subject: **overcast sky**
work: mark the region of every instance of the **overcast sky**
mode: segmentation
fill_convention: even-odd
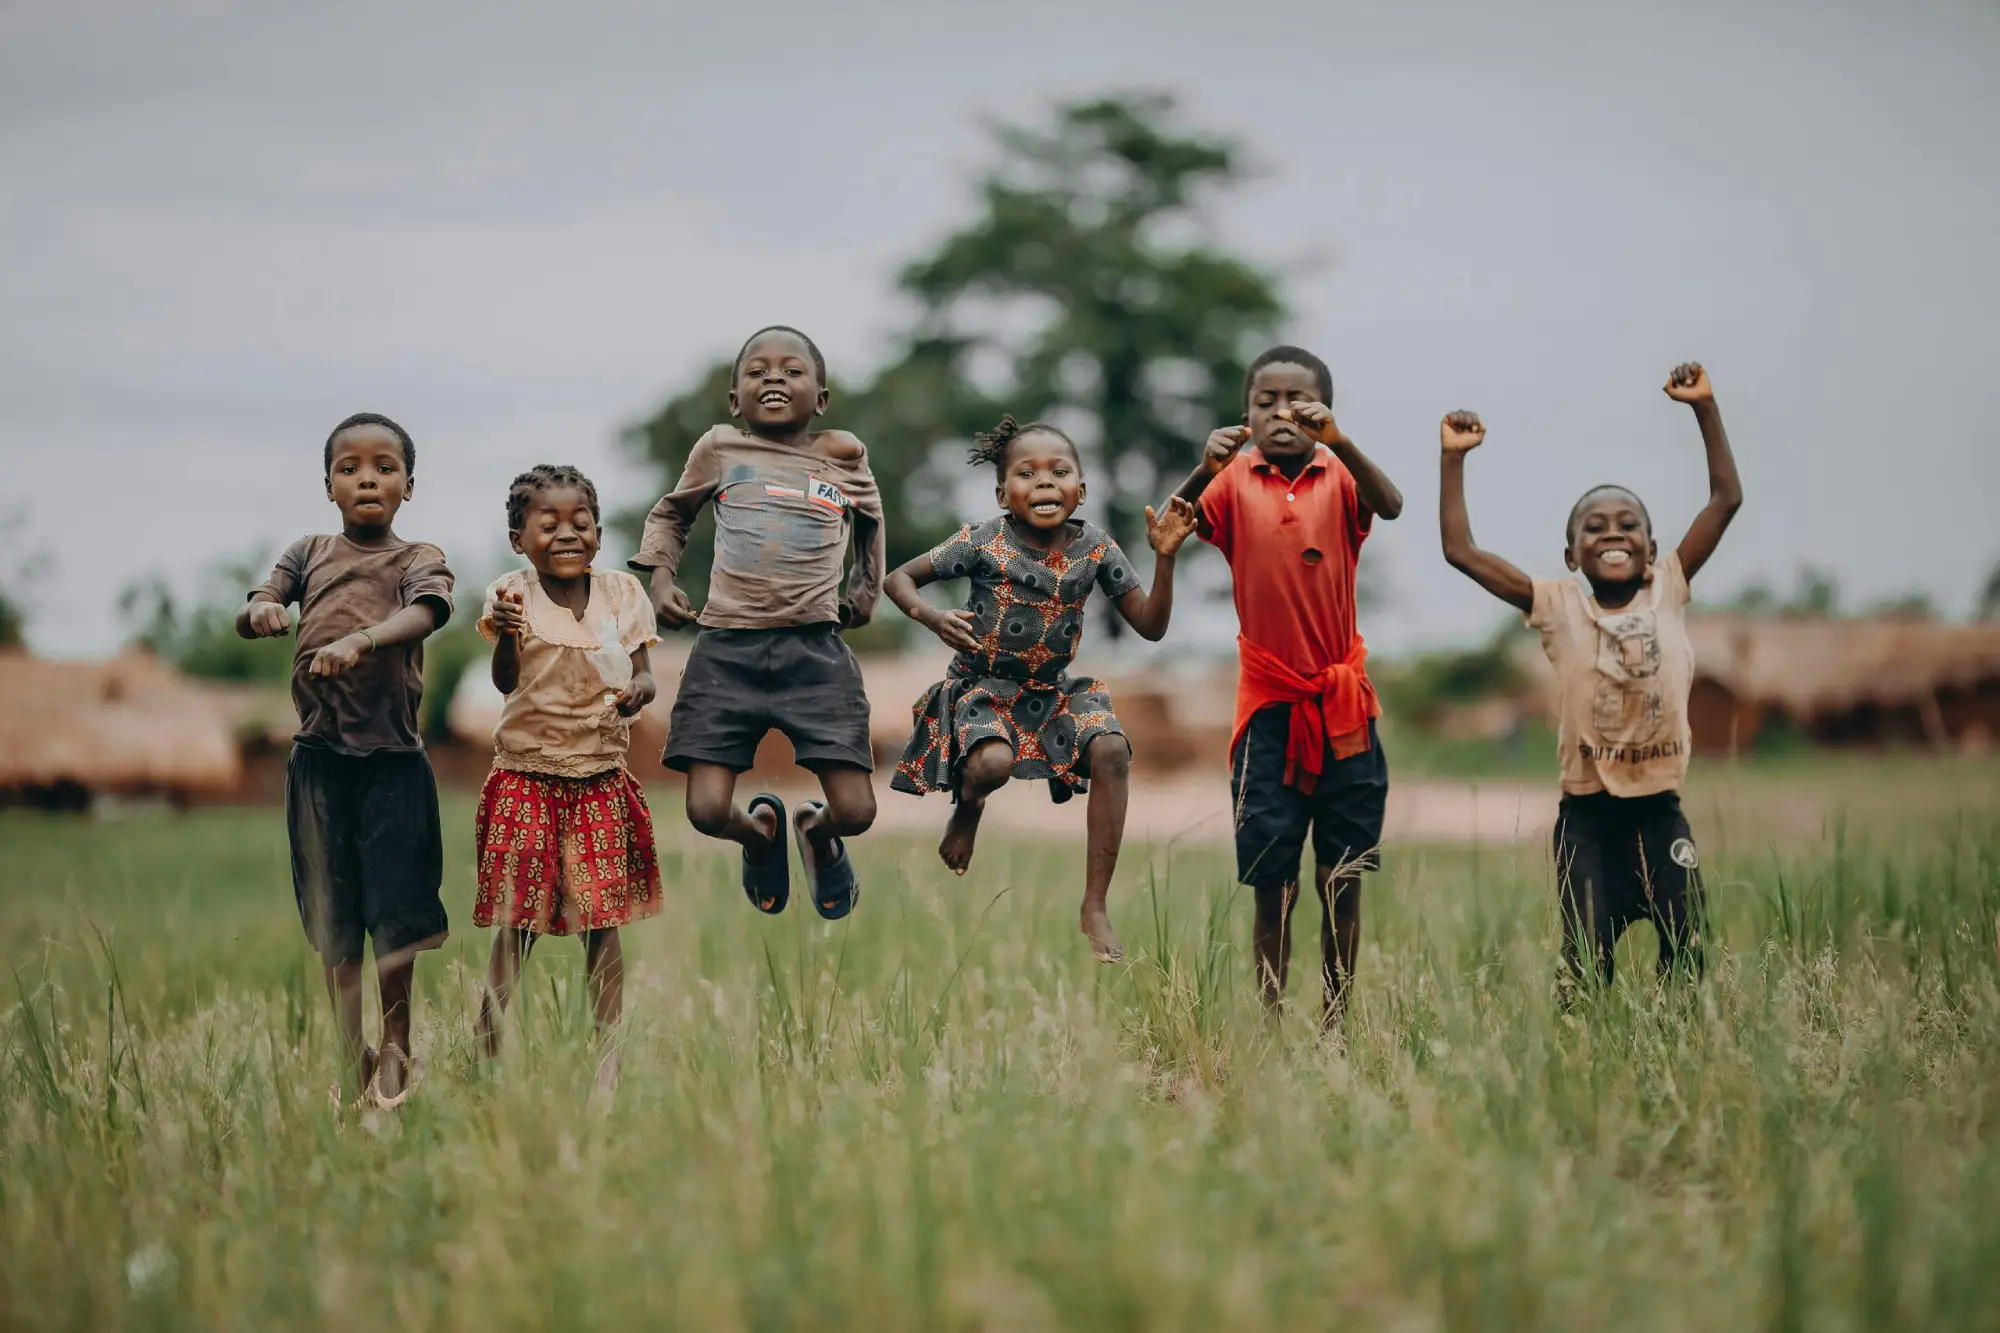
[[[1482,411],[1492,432],[1471,473],[1479,539],[1540,573],[1559,570],[1563,514],[1588,484],[1619,479],[1646,496],[1666,539],[1676,538],[1705,492],[1696,427],[1658,388],[1678,359],[1707,362],[1741,459],[1749,501],[1697,594],[1824,565],[1856,600],[1920,590],[1962,612],[1999,556],[1995,313],[2000,310],[2000,8],[1989,2],[1341,5],[1315,0],[700,5],[138,5],[0,0],[0,424],[5,550],[51,563],[32,595],[31,640],[48,652],[103,652],[119,642],[118,588],[153,573],[192,587],[206,565],[337,523],[321,492],[320,441],[349,411],[384,410],[410,427],[419,444],[418,491],[398,527],[443,544],[467,578],[498,566],[506,479],[536,460],[578,462],[621,507],[652,485],[621,458],[617,433],[755,326],[778,320],[808,327],[841,373],[865,374],[904,314],[888,292],[895,266],[966,216],[992,117],[1035,118],[1056,98],[1147,87],[1179,93],[1191,123],[1238,136],[1260,176],[1211,218],[1226,242],[1289,274],[1290,334],[1333,364],[1341,423],[1404,487],[1410,511],[1370,546],[1390,600],[1364,627],[1378,651],[1483,633],[1499,609],[1441,562],[1435,529],[1436,418],[1459,405]]]

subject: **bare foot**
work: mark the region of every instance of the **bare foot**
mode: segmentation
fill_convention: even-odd
[[[384,1043],[376,1069],[372,1089],[374,1105],[383,1110],[395,1109],[405,1101],[414,1087],[416,1071],[414,1060],[395,1045]]]
[[[760,804],[746,813],[746,819],[766,837],[768,847],[778,846],[782,831],[779,821],[777,809],[768,804]],[[753,853],[752,860],[761,864],[763,857]]]
[[[1106,909],[1102,906],[1085,905],[1080,916],[1080,929],[1090,940],[1095,958],[1102,963],[1115,963],[1123,960],[1122,945],[1113,929]]]
[[[961,799],[954,807],[938,850],[942,860],[956,875],[964,876],[973,856],[977,833],[983,810],[983,800],[975,802]]]

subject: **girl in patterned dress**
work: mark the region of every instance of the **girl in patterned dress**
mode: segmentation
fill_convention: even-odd
[[[962,876],[969,865],[985,800],[1011,778],[1046,779],[1055,802],[1089,791],[1086,883],[1079,924],[1100,962],[1115,962],[1123,952],[1109,920],[1105,899],[1123,839],[1131,749],[1101,681],[1068,673],[1082,634],[1085,604],[1093,587],[1103,590],[1138,635],[1153,642],[1163,637],[1171,615],[1174,557],[1195,526],[1194,510],[1176,497],[1164,515],[1147,508],[1148,537],[1156,555],[1153,591],[1147,593],[1118,544],[1102,529],[1071,516],[1086,496],[1079,453],[1065,433],[1041,421],[1018,426],[1010,415],[993,432],[977,436],[971,462],[995,467],[1000,516],[966,526],[942,545],[888,575],[883,591],[905,613],[957,651],[944,680],[929,689],[913,708],[915,730],[891,783],[896,790],[917,794],[949,790],[956,804],[938,851],[949,868]],[[940,610],[919,597],[921,586],[960,577],[972,585],[966,610]]]
[[[600,1034],[621,1018],[623,967],[619,928],[660,911],[661,889],[652,827],[642,788],[625,765],[632,718],[656,695],[647,648],[657,640],[649,597],[635,575],[590,568],[600,542],[595,486],[573,468],[541,465],[515,479],[508,498],[510,541],[532,568],[508,573],[492,585],[479,628],[495,646],[491,677],[507,699],[495,735],[495,760],[476,814],[477,886],[474,924],[498,927],[478,1026],[485,1053],[498,1054],[501,1018],[524,960],[540,936],[578,934],[585,945],[589,985]],[[615,1080],[618,1063],[614,1046],[600,1068],[601,1082]]]

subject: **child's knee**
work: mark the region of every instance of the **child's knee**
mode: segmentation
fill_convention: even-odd
[[[1086,750],[1089,772],[1092,779],[1119,782],[1129,778],[1131,767],[1131,747],[1126,738],[1119,734],[1104,734],[1092,740]]]
[[[974,746],[966,755],[961,764],[961,784],[982,790],[990,790],[1001,786],[1010,778],[1015,759],[1012,747],[1005,740],[989,739]]]
[[[691,786],[686,800],[686,816],[690,825],[698,832],[710,837],[726,837],[730,831],[732,799],[695,791]]]
[[[855,792],[844,792],[837,796],[829,796],[826,808],[826,817],[833,833],[841,837],[851,837],[867,832],[877,817],[877,803],[871,787]]]

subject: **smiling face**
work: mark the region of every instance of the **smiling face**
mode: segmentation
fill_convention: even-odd
[[[759,434],[792,435],[804,430],[827,407],[828,395],[810,348],[801,337],[788,331],[773,330],[757,336],[742,352],[729,402],[731,412]]]
[[[340,510],[345,526],[351,530],[384,530],[389,528],[401,505],[412,494],[413,482],[400,440],[394,432],[377,424],[351,426],[333,439],[326,494]]]
[[[1569,569],[1582,572],[1594,588],[1620,589],[1642,582],[1656,554],[1647,511],[1636,496],[1620,487],[1601,487],[1585,495],[1572,514],[1566,562]]]
[[[532,493],[523,515],[521,528],[509,533],[513,549],[525,557],[540,576],[561,580],[574,580],[587,574],[602,541],[590,495],[574,487],[554,486]]]
[[[1318,444],[1294,422],[1278,415],[1306,402],[1324,402],[1319,381],[1313,370],[1299,363],[1272,362],[1258,369],[1249,386],[1246,420],[1254,443],[1266,459],[1275,464],[1310,457]]]
[[[1046,431],[1029,431],[1011,440],[995,496],[1003,508],[1022,526],[1039,531],[1055,531],[1069,519],[1086,495],[1080,464],[1073,446],[1062,437]]]

